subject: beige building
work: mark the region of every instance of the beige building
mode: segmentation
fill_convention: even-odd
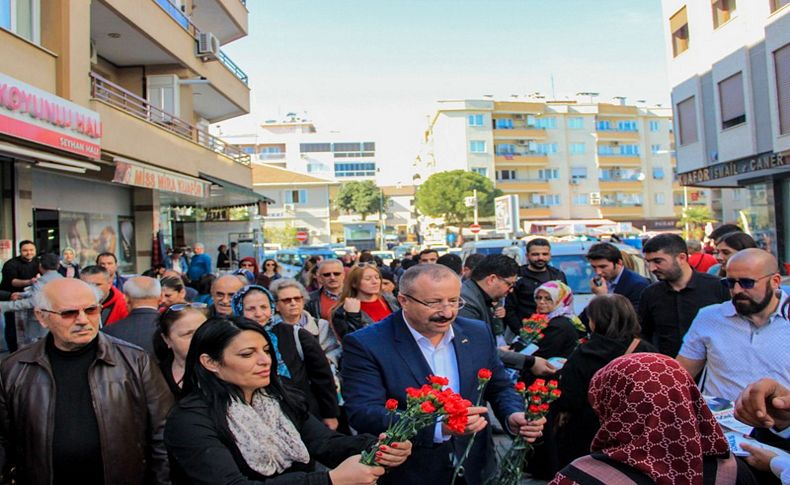
[[[604,219],[633,223],[636,228],[673,229],[684,204],[703,205],[708,203],[708,191],[696,189],[686,193],[673,180],[674,163],[671,112],[669,108],[629,105],[621,98],[614,103],[554,102],[526,98],[522,100],[497,101],[492,99],[441,101],[426,133],[427,150],[421,161],[427,176],[434,172],[458,169],[474,171],[489,178],[506,194],[518,194],[520,206],[519,214],[522,224],[533,220]]]
[[[256,211],[261,198],[251,191],[250,157],[208,133],[209,124],[250,112],[248,77],[222,50],[220,46],[248,35],[248,14],[244,0],[90,0],[11,0],[0,4],[0,178],[4,190],[0,205],[0,260],[9,259],[16,240],[35,239],[41,251],[58,251],[69,245],[77,250],[81,263],[91,263],[97,252],[114,251],[125,271],[140,271],[151,265],[155,235],[161,244],[190,244],[201,237],[206,219],[228,214],[228,208],[247,206]]]

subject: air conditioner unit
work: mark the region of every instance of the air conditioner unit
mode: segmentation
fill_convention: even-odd
[[[619,146],[620,142],[616,141],[612,141],[614,142],[611,142],[611,145],[615,146]]]
[[[201,58],[205,61],[218,59],[220,48],[220,43],[216,36],[209,32],[199,32],[197,40],[196,56]]]
[[[591,192],[590,195],[590,205],[600,205],[601,203],[601,197],[600,192]]]
[[[284,212],[289,213],[294,213],[295,211],[295,204],[291,203],[285,203],[284,205],[283,203],[283,208]]]
[[[94,65],[98,63],[98,55],[95,43],[92,39],[90,42],[90,61],[92,65]]]

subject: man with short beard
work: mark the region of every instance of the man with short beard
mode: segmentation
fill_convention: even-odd
[[[316,274],[320,288],[310,293],[310,299],[305,308],[314,318],[319,319],[329,320],[332,308],[339,298],[343,288],[345,273],[343,264],[340,260],[334,259],[327,259],[319,262]]]
[[[709,305],[717,304],[728,300],[730,296],[718,277],[694,271],[689,263],[686,243],[680,236],[673,234],[660,234],[647,241],[642,249],[649,269],[659,281],[645,288],[640,298],[638,309],[643,337],[657,347],[660,353],[672,357],[676,356],[681,346],[683,338],[700,309]]]
[[[772,376],[785,386],[790,386],[790,324],[784,309],[789,296],[780,289],[781,278],[776,258],[766,251],[755,248],[741,250],[727,261],[727,275],[726,282],[732,297],[731,301],[707,307],[701,310],[688,331],[677,359],[693,376],[697,376],[704,368],[706,372],[702,390],[703,394],[721,397],[734,401],[747,386],[765,376]]]

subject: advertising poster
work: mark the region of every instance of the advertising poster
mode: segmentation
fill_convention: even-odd
[[[61,249],[69,247],[74,249],[77,260],[81,267],[95,264],[97,255],[104,252],[109,252],[118,256],[118,236],[116,216],[104,214],[93,214],[64,211],[60,213],[60,230],[61,238],[60,245]]]

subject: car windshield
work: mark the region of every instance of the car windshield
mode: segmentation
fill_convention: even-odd
[[[565,273],[568,284],[571,288],[574,294],[591,294],[590,281],[595,273],[583,253],[575,255],[552,255],[551,265],[561,270]]]
[[[301,253],[296,256],[299,258],[299,264],[303,265],[306,260],[313,256],[319,256],[325,259],[337,259],[337,255],[333,252],[316,252],[314,253]]]
[[[486,255],[491,255],[502,254],[503,248],[505,247],[502,246],[498,247],[480,247],[476,248],[475,252],[479,254]]]

